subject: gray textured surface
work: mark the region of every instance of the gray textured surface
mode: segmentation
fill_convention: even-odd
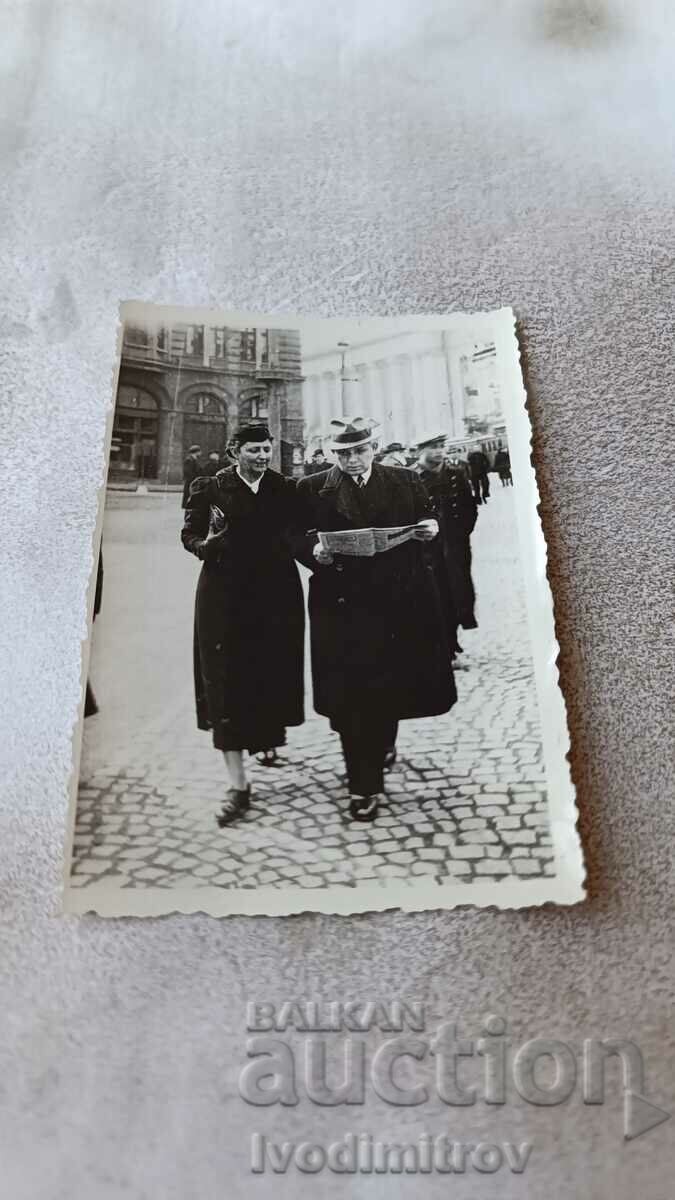
[[[254,1127],[292,1138],[328,1136],[349,1126],[325,1109],[252,1112],[236,1096],[245,999],[319,994],[335,998],[407,996],[425,1000],[441,1015],[463,1015],[470,1032],[490,1009],[507,1015],[517,1042],[545,1031],[579,1045],[583,1035],[633,1035],[646,1055],[649,1096],[673,1108],[672,951],[672,741],[666,696],[672,682],[667,537],[674,373],[672,346],[675,14],[663,4],[535,0],[346,4],[334,9],[299,3],[43,3],[5,4],[2,204],[3,354],[0,501],[3,515],[1,664],[11,686],[3,701],[1,1103],[3,1191],[15,1200],[350,1196],[446,1195],[444,1178],[267,1177],[250,1182],[245,1139]],[[548,544],[591,899],[575,909],[274,919],[167,918],[150,922],[56,918],[71,728],[77,703],[85,592],[118,300],[127,298],[323,314],[475,309],[513,303],[521,322],[544,523]],[[468,1176],[454,1184],[464,1196],[667,1197],[675,1164],[671,1125],[622,1145],[618,1099],[588,1110],[576,1096],[561,1108],[449,1111],[455,1133],[468,1139],[529,1136],[536,1144],[526,1176]],[[400,1140],[426,1123],[418,1110],[383,1110],[371,1102],[351,1125]]]

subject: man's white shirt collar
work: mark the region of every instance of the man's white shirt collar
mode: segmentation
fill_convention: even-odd
[[[263,477],[261,474],[255,481],[251,482],[244,478],[237,466],[236,472],[239,477],[253,493],[257,494]]]
[[[353,482],[356,484],[359,477],[363,479],[363,485],[365,486],[368,482],[372,473],[372,463],[367,469],[360,473],[360,476],[353,475],[349,475]],[[348,474],[347,471],[343,473]]]

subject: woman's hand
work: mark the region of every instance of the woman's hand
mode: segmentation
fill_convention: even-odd
[[[434,518],[418,521],[414,536],[418,540],[425,541],[429,541],[438,535],[439,531],[438,521]]]
[[[228,532],[228,528],[216,533],[209,533],[205,539],[201,542],[199,557],[204,561],[209,562],[217,558],[219,552],[227,538]]]
[[[318,542],[313,548],[313,556],[316,562],[322,565],[332,565],[334,561],[334,557],[331,552],[323,548],[320,542]]]

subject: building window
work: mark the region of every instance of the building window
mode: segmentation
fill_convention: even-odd
[[[242,418],[259,419],[267,419],[269,416],[269,397],[267,391],[258,391],[243,396],[240,407],[240,414]]]
[[[150,345],[150,338],[147,329],[126,325],[124,329],[123,344],[123,352],[131,356],[142,357],[147,357]]]
[[[230,358],[241,365],[255,365],[256,359],[256,329],[246,330],[235,330],[225,327],[213,328],[214,359],[223,361]]]
[[[172,355],[178,357],[203,358],[204,348],[204,326],[198,325],[174,325],[171,330],[170,347]]]
[[[241,338],[241,361],[245,364],[255,365],[256,359],[256,332],[254,329],[242,331]]]
[[[217,417],[222,415],[223,411],[222,402],[214,395],[207,393],[196,393],[186,398],[184,412],[205,417]]]

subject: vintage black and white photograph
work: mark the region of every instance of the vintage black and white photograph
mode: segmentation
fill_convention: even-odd
[[[583,898],[583,866],[575,828],[577,812],[566,757],[569,748],[535,478],[530,459],[530,433],[512,310],[464,316],[327,320],[174,309],[133,303],[122,306],[117,374],[90,587],[91,634],[83,666],[83,703],[73,775],[71,835],[66,857],[65,911],[114,915],[204,911],[212,914],[443,908],[464,904],[512,906]]]

